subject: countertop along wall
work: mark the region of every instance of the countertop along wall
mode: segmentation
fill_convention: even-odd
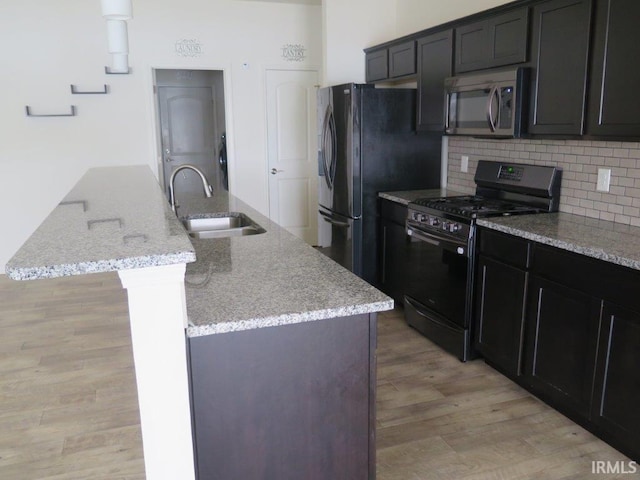
[[[560,211],[629,225],[640,226],[640,143],[632,142],[589,141],[577,140],[529,140],[525,139],[497,140],[478,139],[467,137],[449,137],[448,188],[468,193],[475,191],[475,184],[473,180],[478,160],[483,159],[530,164],[559,166],[563,168],[563,172],[560,201]],[[611,183],[609,192],[596,192],[597,174],[598,168],[611,168]],[[460,171],[462,154],[470,156],[468,174]]]
[[[0,239],[0,274],[8,260],[89,167],[146,164],[157,174],[157,146],[152,68],[224,70],[230,179],[234,194],[263,213],[268,209],[268,187],[264,85],[265,68],[321,68],[321,7],[317,5],[241,0],[133,0],[134,18],[128,21],[131,75],[104,75],[104,66],[110,64],[106,38],[106,26],[98,0],[61,0],[54,2],[29,0],[21,2],[0,1],[0,36],[4,49],[0,88],[3,93],[0,121],[3,143],[0,153],[0,213],[6,226]],[[30,105],[35,112],[69,111],[69,105],[77,105],[78,116],[57,118],[26,118],[24,105]],[[199,57],[177,56],[175,44],[182,39],[199,41],[203,50]],[[300,62],[284,61],[281,48],[286,44],[299,44],[305,48],[305,59]],[[83,90],[99,90],[106,82],[110,88],[109,95],[71,95],[69,85],[74,84]]]

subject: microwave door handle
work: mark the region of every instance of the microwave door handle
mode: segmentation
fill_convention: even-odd
[[[446,92],[445,97],[445,132],[449,133],[450,125],[450,110],[451,94]]]
[[[491,132],[495,132],[497,127],[497,117],[494,122],[493,107],[493,100],[496,95],[498,91],[498,86],[493,86],[489,94],[487,104],[487,110],[486,108],[488,122]]]

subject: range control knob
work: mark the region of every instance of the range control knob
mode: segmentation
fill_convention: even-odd
[[[432,226],[436,226],[436,227],[440,224],[440,220],[436,217],[430,217],[429,220],[429,224]]]
[[[422,222],[426,222],[428,218],[428,216],[424,214],[421,214],[420,217],[420,221]]]
[[[452,233],[454,233],[460,230],[460,225],[452,222],[448,224],[448,231]]]

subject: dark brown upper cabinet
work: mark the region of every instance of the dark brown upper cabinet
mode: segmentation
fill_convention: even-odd
[[[389,75],[388,64],[388,49],[385,49],[365,54],[365,74],[366,82],[373,82],[387,79]]]
[[[640,95],[634,93],[640,84],[640,67],[636,62],[640,55],[640,29],[637,22],[640,17],[640,3],[636,0],[599,0],[596,5],[592,63],[591,67],[587,133],[591,135],[614,136],[629,136],[640,137]]]
[[[452,75],[453,49],[453,31],[451,29],[436,33],[419,38],[416,43],[417,47],[417,129],[423,131],[444,132],[444,79]]]
[[[416,74],[416,56],[415,41],[410,41],[397,45],[391,46],[389,49],[389,77],[392,79]]]
[[[411,40],[391,45],[387,48],[366,52],[365,57],[366,68],[365,73],[366,82],[371,83],[380,81],[400,79],[404,77],[409,77],[416,74],[416,54],[415,41]]]
[[[546,135],[582,135],[584,127],[586,86],[591,18],[591,0],[552,0],[535,4],[532,10],[532,83],[530,95],[531,101],[528,133]]]
[[[491,16],[480,21],[455,28],[455,72],[459,73],[525,62],[527,61],[528,17],[529,7],[525,7],[505,13]]]

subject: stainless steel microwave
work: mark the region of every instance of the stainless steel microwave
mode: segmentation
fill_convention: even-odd
[[[526,68],[519,67],[505,70],[486,71],[445,78],[445,135],[466,135],[484,137],[497,137],[508,138],[519,137],[523,132],[526,119]]]

